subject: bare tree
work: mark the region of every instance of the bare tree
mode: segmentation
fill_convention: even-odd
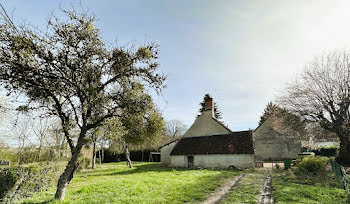
[[[271,126],[274,130],[282,136],[281,138],[285,140],[292,140],[296,141],[299,140],[307,139],[306,128],[306,123],[302,118],[295,114],[294,114],[287,110],[276,106],[271,111],[269,116],[266,116],[267,120],[268,119]]]
[[[179,120],[173,119],[166,122],[166,135],[172,139],[173,140],[180,138],[185,132],[187,130],[187,126],[182,122]]]
[[[335,133],[340,138],[340,150],[337,161],[343,164],[350,164],[350,144],[349,140],[350,130],[350,115],[349,111],[350,101],[350,58],[349,51],[334,51],[320,57],[314,59],[310,64],[306,65],[304,70],[294,82],[288,85],[285,94],[280,97],[279,102],[288,109],[310,121],[317,122],[323,128]]]
[[[16,140],[17,140],[18,145],[17,154],[17,159],[18,165],[22,164],[24,162],[22,158],[25,149],[27,145],[32,145],[30,139],[29,141],[29,137],[31,134],[32,128],[31,130],[32,125],[32,121],[30,116],[25,114],[19,114],[15,116],[14,115],[15,120],[10,121],[9,128],[11,136],[9,136]]]
[[[49,118],[46,118],[38,117],[38,123],[34,124],[33,122],[32,127],[32,129],[36,137],[36,139],[38,143],[37,161],[40,161],[41,158],[40,157],[44,144],[47,139],[49,133],[50,127],[50,123]]]

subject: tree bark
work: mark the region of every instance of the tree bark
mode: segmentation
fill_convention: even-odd
[[[338,135],[340,139],[340,144],[339,153],[336,159],[337,162],[341,164],[346,166],[350,166],[350,147],[349,136],[345,134],[346,135],[339,135],[338,133]]]
[[[79,138],[75,147],[73,146],[72,145],[71,150],[72,156],[66,167],[64,171],[60,177],[58,182],[55,197],[56,200],[63,200],[65,197],[66,190],[73,177],[77,170],[79,165],[78,160],[79,155],[84,144],[84,141],[85,135],[87,131],[86,129],[82,129],[80,133]]]
[[[57,186],[57,190],[55,195],[55,199],[59,200],[63,200],[65,196],[66,190],[69,184],[77,170],[79,164],[78,163],[78,156],[82,147],[76,147],[73,152],[72,157],[61,176],[60,177]]]

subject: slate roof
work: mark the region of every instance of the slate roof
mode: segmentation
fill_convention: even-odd
[[[234,132],[227,134],[216,135],[195,137],[186,137],[179,140],[173,149],[170,155],[187,155],[210,154],[254,154],[254,147],[253,142],[252,131],[241,131],[239,132]]]

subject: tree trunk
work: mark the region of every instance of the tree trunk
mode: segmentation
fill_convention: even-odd
[[[101,150],[102,152],[101,159],[102,157],[102,163],[104,160],[104,150],[103,145]]]
[[[68,164],[67,164],[66,168],[60,177],[57,186],[57,190],[55,195],[55,199],[59,200],[63,200],[65,196],[66,190],[69,184],[72,179],[78,168],[78,156],[81,150],[82,146],[83,145],[79,146],[77,144],[77,147],[71,152],[73,152],[72,157]]]
[[[346,166],[350,166],[350,147],[349,136],[345,134],[346,135],[341,135],[341,137],[338,133],[338,135],[340,139],[340,143],[339,154],[337,158],[336,159],[337,162],[341,164]]]
[[[79,155],[84,144],[85,135],[87,131],[86,129],[82,129],[80,133],[79,138],[75,147],[71,147],[71,152],[72,156],[66,167],[64,171],[60,177],[57,186],[57,191],[56,189],[55,199],[59,200],[63,200],[65,197],[66,190],[69,184],[77,170],[79,165],[78,160]]]
[[[132,168],[131,159],[130,158],[130,154],[128,148],[127,144],[126,146],[125,144],[125,153],[127,161],[127,166],[130,168]]]
[[[98,151],[99,155],[99,164],[103,163],[102,162],[101,153],[101,149]]]
[[[144,152],[142,148],[141,152],[142,150],[142,159],[141,159],[143,163],[144,159]]]
[[[37,160],[38,162],[40,162],[40,154],[41,154],[42,145],[40,144],[38,149],[38,159]],[[40,142],[41,143],[41,142]]]
[[[92,169],[94,169],[96,164],[96,140],[94,137],[93,146],[92,161]]]

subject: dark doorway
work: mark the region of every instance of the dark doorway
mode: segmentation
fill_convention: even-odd
[[[194,157],[192,156],[188,156],[187,160],[188,158],[188,168],[193,168],[194,166]]]

